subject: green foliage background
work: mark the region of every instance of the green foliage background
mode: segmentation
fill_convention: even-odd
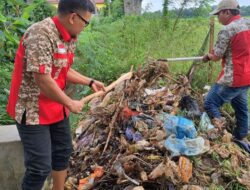
[[[79,39],[77,52],[77,56],[75,60],[74,66],[83,73],[99,80],[106,82],[107,84],[119,77],[121,74],[129,71],[132,64],[135,68],[151,59],[178,57],[186,57],[197,56],[200,48],[209,30],[209,19],[200,18],[192,19],[181,19],[177,27],[176,31],[172,31],[173,20],[170,20],[168,27],[165,27],[160,15],[146,14],[142,16],[130,16],[121,18],[115,22],[103,21],[98,18],[94,18],[90,27],[83,32]],[[193,62],[174,62],[169,64],[171,72],[176,73],[186,73]],[[199,81],[200,86],[207,82],[207,76],[202,73],[207,73],[207,65],[203,64],[198,73],[203,76]],[[195,86],[199,86],[197,82]]]

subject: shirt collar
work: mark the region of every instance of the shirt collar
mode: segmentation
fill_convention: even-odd
[[[234,21],[240,19],[242,17],[239,15],[235,15],[237,16],[234,16],[229,20],[227,24],[229,24]]]
[[[57,29],[63,38],[64,41],[68,42],[72,41],[70,40],[76,41],[76,39],[71,37],[69,33],[59,20],[58,17],[59,16],[56,16],[52,18],[53,21]]]

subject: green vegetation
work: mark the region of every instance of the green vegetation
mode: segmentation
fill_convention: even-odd
[[[119,76],[123,72],[127,72],[131,65],[137,66],[144,63],[147,58],[160,58],[169,57],[192,56],[196,55],[200,47],[208,29],[208,20],[197,19],[183,20],[180,25],[180,30],[174,32],[169,28],[163,28],[161,17],[149,17],[147,16],[141,17],[129,16],[112,23],[102,23],[95,19],[91,28],[86,30],[80,37],[77,54],[80,61],[76,60],[76,65],[83,68],[83,72],[88,73],[92,76],[105,81],[110,82]],[[174,67],[179,71],[185,69],[184,67]]]
[[[77,57],[75,60],[75,66],[80,72],[108,83],[116,79],[122,73],[130,71],[131,64],[135,66],[135,68],[144,63],[151,58],[156,59],[160,58],[183,57],[197,56],[200,48],[209,30],[209,20],[204,18],[188,19],[181,19],[175,31],[172,30],[173,20],[170,20],[168,27],[165,27],[160,15],[155,14],[148,14],[138,17],[134,16],[124,17],[114,22],[102,21],[97,18],[94,19],[90,27],[85,30],[80,37],[77,52]],[[170,71],[176,73],[186,73],[188,70],[192,62],[187,62],[183,63],[179,62],[172,62],[174,63],[169,63]],[[196,85],[203,86],[207,81],[207,74],[204,76],[207,71],[207,64],[201,64],[197,77],[202,76],[202,78],[197,78]]]

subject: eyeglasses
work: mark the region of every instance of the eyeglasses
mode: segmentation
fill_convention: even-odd
[[[71,13],[75,13],[85,24],[85,26],[88,26],[89,25],[89,21],[88,21],[85,19],[79,14],[75,12],[71,12]]]

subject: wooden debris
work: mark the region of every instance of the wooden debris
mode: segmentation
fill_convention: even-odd
[[[151,61],[143,67],[141,67],[135,72],[130,72],[120,78],[106,88],[106,92],[100,92],[82,99],[85,104],[91,100],[90,109],[83,114],[83,118],[79,123],[77,132],[77,136],[74,140],[74,150],[70,162],[69,176],[65,185],[65,189],[72,190],[77,190],[79,185],[80,180],[89,177],[93,171],[93,166],[97,165],[102,166],[104,172],[102,177],[95,178],[91,188],[95,190],[155,190],[170,189],[197,190],[208,189],[212,183],[215,188],[220,186],[226,189],[233,189],[235,183],[245,188],[249,188],[250,159],[248,154],[231,141],[231,134],[221,129],[225,129],[224,123],[219,123],[218,128],[203,133],[197,128],[200,118],[191,118],[194,122],[199,136],[205,137],[205,142],[210,143],[210,150],[202,155],[189,157],[174,157],[170,160],[170,153],[165,147],[165,141],[170,134],[165,133],[164,124],[164,113],[177,115],[188,117],[186,111],[181,109],[180,104],[182,97],[189,95],[198,100],[198,104],[202,111],[202,95],[196,92],[192,89],[186,76],[182,75],[175,77],[169,73],[167,64],[159,61]],[[230,128],[229,124],[233,124],[225,113],[226,121],[230,121],[225,128]]]

